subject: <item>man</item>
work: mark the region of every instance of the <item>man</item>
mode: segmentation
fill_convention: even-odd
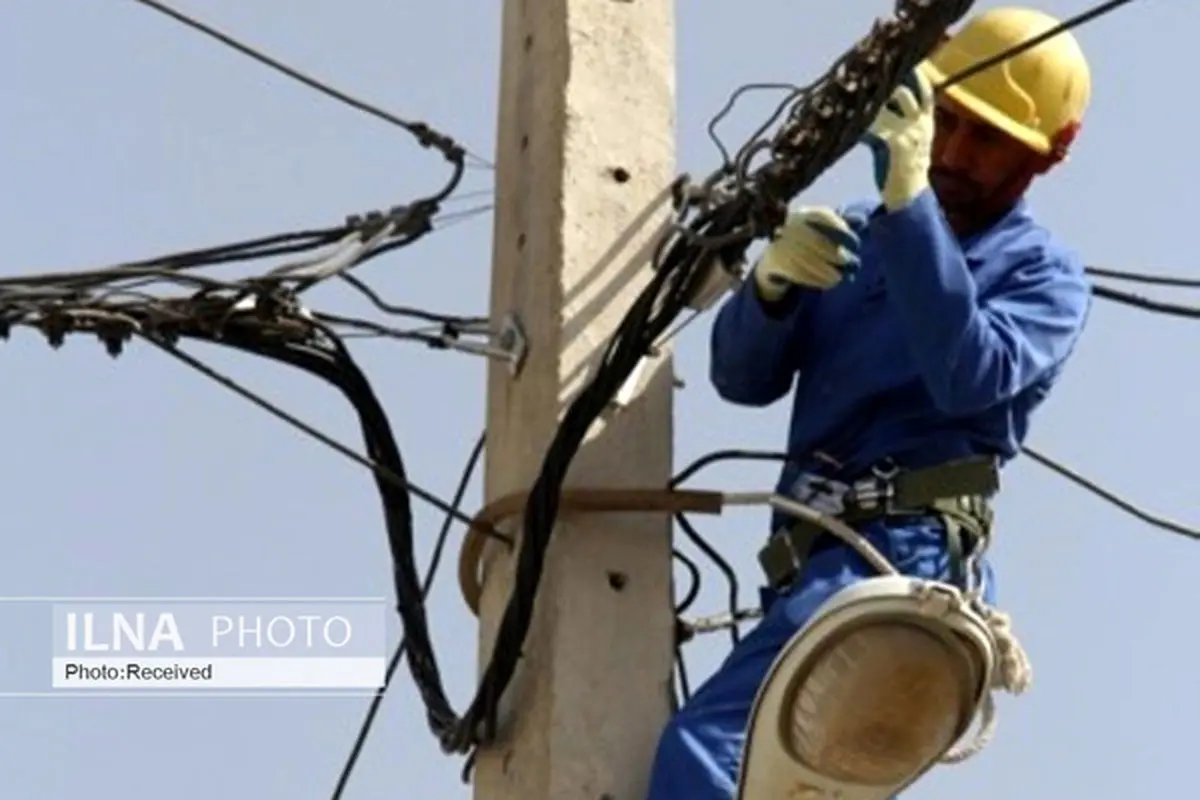
[[[1090,98],[1090,71],[1076,40],[1066,33],[936,93],[934,87],[965,68],[1048,30],[1058,21],[1031,9],[1005,8],[981,13],[945,42],[878,116],[868,136],[881,201],[853,205],[840,211],[812,208],[796,211],[758,261],[749,280],[721,307],[712,333],[711,379],[721,397],[742,406],[768,406],[794,391],[787,463],[778,490],[805,501],[823,486],[840,491],[862,479],[952,465],[982,457],[999,466],[1018,452],[1033,413],[1054,385],[1084,326],[1091,298],[1080,261],[1034,219],[1022,196],[1034,178],[1064,159]],[[728,800],[735,797],[751,704],[774,658],[819,606],[841,588],[878,573],[835,537],[810,533],[805,542],[789,541],[800,557],[767,575],[762,621],[667,725],[657,750],[648,800]],[[853,524],[904,573],[925,579],[962,582],[966,555],[985,544],[990,522],[983,485],[983,499],[967,517],[934,513],[860,518]],[[776,515],[771,543],[789,535],[793,521]]]

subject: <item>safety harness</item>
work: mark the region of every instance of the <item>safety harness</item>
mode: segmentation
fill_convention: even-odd
[[[931,467],[907,470],[888,465],[872,469],[870,476],[848,484],[820,478],[810,479],[807,489],[820,493],[825,512],[856,528],[878,520],[934,516],[944,524],[950,561],[950,577],[953,584],[963,587],[969,578],[969,554],[986,549],[993,523],[993,513],[990,500],[999,489],[999,466],[995,458],[971,457]],[[812,552],[837,543],[837,539],[824,528],[811,521],[797,520],[784,525],[757,554],[769,587],[778,591],[793,585]]]

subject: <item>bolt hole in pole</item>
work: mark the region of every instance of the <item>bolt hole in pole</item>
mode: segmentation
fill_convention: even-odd
[[[607,578],[609,586],[615,591],[622,591],[626,586],[628,582],[628,578],[624,573],[616,571],[607,571]]]

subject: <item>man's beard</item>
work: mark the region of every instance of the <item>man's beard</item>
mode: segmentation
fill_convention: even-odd
[[[943,168],[935,167],[930,170],[930,182],[941,206],[949,213],[966,214],[970,215],[972,211],[979,211],[986,200],[986,194],[982,186],[977,182],[960,172]]]

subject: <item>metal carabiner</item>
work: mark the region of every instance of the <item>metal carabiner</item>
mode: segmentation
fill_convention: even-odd
[[[899,465],[890,457],[886,457],[870,468],[872,473],[878,480],[890,482],[901,472]]]

